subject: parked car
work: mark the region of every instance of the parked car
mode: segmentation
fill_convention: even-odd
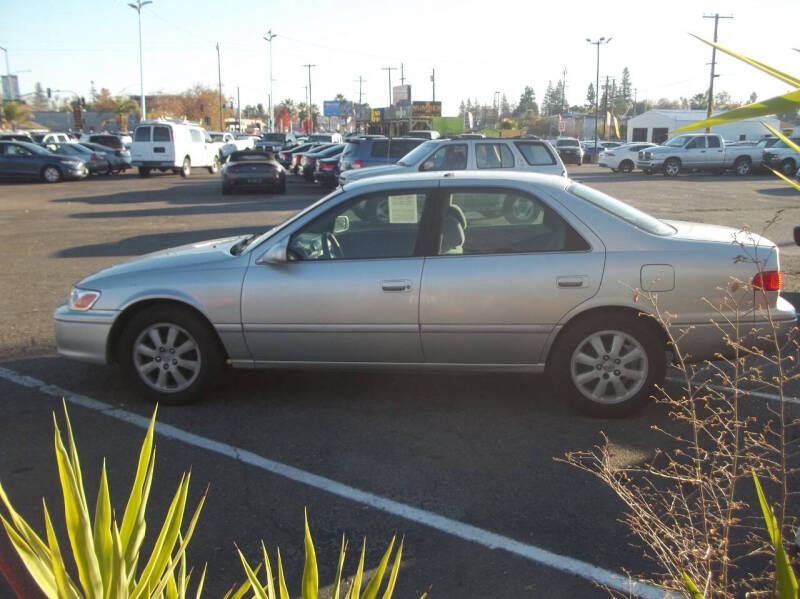
[[[339,167],[341,155],[341,152],[328,158],[318,159],[314,173],[314,181],[325,187],[336,187],[338,184],[338,179],[340,172]]]
[[[276,152],[276,157],[285,169],[297,175],[299,168],[299,159],[294,158],[299,154],[326,145],[315,142],[305,142],[291,148],[287,148],[277,153]]]
[[[88,175],[88,170],[84,161],[74,156],[56,154],[31,142],[17,141],[0,141],[0,177],[15,179],[37,179],[50,183],[54,183],[66,179],[82,179]]]
[[[732,306],[750,315],[747,327],[756,339],[773,324],[781,336],[796,324],[795,308],[780,295],[779,248],[759,237],[761,265],[738,259],[742,249],[732,242],[736,228],[658,220],[607,195],[563,177],[513,171],[428,173],[367,179],[339,189],[261,236],[241,235],[161,251],[103,269],[78,282],[54,315],[58,351],[64,356],[94,363],[118,362],[141,393],[164,404],[182,404],[200,398],[226,363],[233,367],[451,368],[457,371],[548,372],[556,382],[553,388],[587,412],[604,417],[624,415],[641,406],[664,380],[669,334],[680,335],[683,352],[697,362],[731,352],[723,337],[737,317]],[[501,222],[471,209],[466,202],[475,196],[515,197],[534,205],[537,219],[523,223]],[[658,309],[681,316],[674,324],[648,318],[654,309],[632,290],[658,293]],[[389,203],[389,221],[363,220],[359,215],[383,200]],[[760,292],[745,285],[731,287],[731,280],[754,281]]]
[[[550,142],[555,148],[564,164],[574,164],[578,166],[582,165],[584,157],[584,153],[582,148],[578,139],[566,137],[560,137]]]
[[[275,160],[274,155],[271,151],[258,151],[246,150],[232,153],[228,161],[222,168],[222,193],[226,195],[234,191],[247,188],[251,189],[268,190],[273,193],[286,193],[286,180],[285,171],[281,165]]]
[[[411,130],[405,134],[405,137],[411,137],[425,139],[437,139],[441,137],[439,132],[434,130]]]
[[[342,143],[342,134],[334,132],[332,133],[320,133],[310,134],[306,140],[310,142],[331,143]]]
[[[412,150],[425,142],[422,138],[399,137],[393,138],[369,136],[349,140],[345,146],[341,159],[340,170],[344,171],[391,164],[395,163]]]
[[[723,171],[731,167],[738,176],[744,176],[750,173],[754,165],[760,165],[762,158],[762,150],[754,146],[727,145],[719,134],[682,134],[671,139],[660,146],[656,146],[640,151],[637,158],[636,166],[649,174],[660,171],[666,176],[677,176],[682,170],[702,170]]]
[[[69,156],[73,156],[84,161],[88,170],[90,175],[109,175],[112,169],[111,164],[104,152],[103,153],[73,142],[65,143],[50,142],[46,144],[39,144],[44,148],[54,153]]]
[[[82,134],[79,141],[99,144],[116,149],[130,148],[131,143],[130,138],[126,145],[122,135],[112,133],[102,132],[100,133],[92,133]]]
[[[215,174],[219,172],[220,162],[217,150],[206,131],[198,125],[185,122],[161,119],[141,121],[134,131],[134,139],[131,150],[132,165],[138,167],[140,176],[147,177],[154,169],[164,172],[171,171],[184,177],[188,177],[193,167],[207,168],[210,173]]]
[[[103,152],[111,165],[112,172],[121,173],[131,168],[131,154],[129,149],[123,146],[121,149],[117,149],[97,143],[89,142],[80,142],[80,145],[84,146],[98,152]]]
[[[794,149],[790,147],[781,139],[777,139],[777,141],[768,148],[762,149],[762,163],[767,166],[779,171],[783,174],[789,176],[795,173],[800,165],[800,155]],[[789,138],[796,144],[800,144],[800,138]]]
[[[43,133],[35,133],[31,134],[31,137],[35,143],[41,144],[54,143],[72,143],[74,142],[69,133],[49,132]]]
[[[30,143],[34,143],[34,141],[30,134],[17,132],[13,132],[11,133],[0,133],[0,141],[21,141]]]
[[[345,144],[339,143],[324,146],[319,149],[306,152],[300,155],[300,167],[302,170],[302,175],[305,180],[313,183],[317,164],[319,160],[341,154]]]
[[[275,132],[263,134],[260,141],[256,142],[256,149],[269,150],[276,152],[298,145],[298,140],[296,136],[293,132]]]
[[[486,170],[499,169],[505,172],[518,171],[531,171],[566,176],[567,171],[558,154],[547,141],[530,139],[502,139],[460,138],[425,141],[400,159],[396,164],[353,170],[342,170],[340,177],[340,184],[379,175],[408,173],[418,171],[431,171]],[[341,161],[345,162],[345,153]]]
[[[657,145],[647,142],[638,142],[605,149],[600,153],[598,161],[598,166],[610,168],[612,172],[618,172],[629,173],[634,170],[636,161],[638,157],[638,152],[645,149]]]

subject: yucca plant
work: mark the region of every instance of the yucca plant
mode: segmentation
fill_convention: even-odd
[[[66,526],[71,552],[77,571],[77,580],[70,573],[54,530],[49,510],[43,499],[43,506],[46,541],[42,539],[13,507],[4,489],[0,484],[0,499],[8,512],[6,516],[0,514],[0,518],[11,542],[27,570],[46,596],[51,599],[186,599],[191,575],[187,570],[186,551],[205,500],[205,494],[199,502],[185,531],[181,533],[191,475],[186,472],[182,477],[150,554],[145,561],[142,548],[146,530],[145,513],[150,492],[155,462],[155,450],[153,440],[156,411],[154,411],[141,448],[135,478],[120,526],[111,505],[105,462],[102,468],[94,515],[90,516],[79,458],[67,410],[64,403],[67,437],[66,448],[54,413],[54,444],[63,499]],[[204,569],[197,587],[196,598],[201,594],[205,575]]]
[[[276,550],[277,570],[277,592],[270,560],[265,546],[262,540],[262,560],[255,569],[251,567],[241,550],[237,549],[248,580],[236,590],[232,589],[222,599],[240,599],[251,589],[256,599],[290,599],[279,548]],[[356,573],[345,593],[342,595],[343,570],[348,542],[343,535],[331,597],[334,599],[377,599],[394,549],[397,536],[393,536],[387,549],[383,555],[374,574],[362,589],[366,548],[366,538],[362,544],[362,549]],[[301,599],[317,599],[319,595],[319,581],[315,549],[311,535],[306,511],[305,518],[305,560],[301,585]],[[402,558],[403,540],[395,553],[387,584],[380,598],[390,599],[393,594]],[[263,564],[266,576],[263,582],[258,579],[258,572]],[[428,593],[424,593],[420,599],[425,599]]]
[[[715,43],[692,34],[697,39],[725,53],[770,75],[795,88],[794,91],[762,101],[752,103],[677,129],[672,133],[679,133],[737,121],[739,120],[791,111],[800,107],[800,78],[788,74],[766,64],[741,54],[734,52]],[[773,134],[782,140],[791,148],[800,153],[800,148],[781,132],[766,123],[761,123]],[[773,173],[800,191],[800,185],[774,169],[770,168]]]

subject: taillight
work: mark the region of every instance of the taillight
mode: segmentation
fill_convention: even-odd
[[[91,161],[98,161],[98,155],[97,157],[96,153],[92,153],[91,156]]]
[[[765,271],[757,273],[752,281],[753,287],[760,290],[769,291],[780,291],[782,288],[782,272],[778,271]]]
[[[320,170],[324,170],[328,171],[334,169],[334,165],[329,163],[321,163],[320,168]]]
[[[356,160],[352,162],[352,168],[361,168],[364,166],[363,162],[359,160]]]
[[[288,158],[287,154],[285,153],[281,153],[280,156],[283,160],[287,160]]]

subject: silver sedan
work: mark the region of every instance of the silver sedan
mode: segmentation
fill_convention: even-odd
[[[692,330],[681,339],[682,350],[697,361],[727,350],[719,327],[730,314],[712,309],[732,294],[749,328],[765,327],[770,315],[782,335],[794,325],[796,312],[780,295],[779,248],[764,238],[750,238],[753,247],[736,243],[736,231],[727,227],[660,221],[598,191],[558,176],[517,173],[448,172],[379,177],[348,184],[263,235],[220,239],[157,252],[102,270],[80,281],[54,315],[59,353],[72,358],[99,363],[117,362],[146,396],[165,403],[187,403],[200,397],[221,368],[317,367],[450,369],[496,371],[549,372],[561,392],[583,411],[602,416],[621,416],[641,405],[663,379],[669,350],[667,331]],[[677,315],[667,325],[645,315],[654,309],[646,299],[657,295],[660,310]],[[760,272],[753,261],[741,257],[756,251]]]

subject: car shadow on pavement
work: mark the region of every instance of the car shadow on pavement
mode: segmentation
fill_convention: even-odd
[[[225,228],[179,231],[141,235],[121,239],[117,241],[76,246],[60,250],[50,256],[59,258],[87,258],[110,257],[124,257],[135,256],[188,244],[234,236],[252,234],[259,234],[271,228],[273,224]]]
[[[590,185],[594,183],[610,183],[624,181],[646,181],[652,179],[664,179],[663,174],[659,173],[649,175],[636,171],[632,173],[592,172],[593,171],[582,172],[573,168],[569,173],[569,177],[573,180]],[[745,180],[773,180],[774,176],[770,174],[755,174],[744,177],[738,177],[731,173],[721,175],[709,173],[689,173],[670,179],[677,182],[734,183],[739,183]]]

